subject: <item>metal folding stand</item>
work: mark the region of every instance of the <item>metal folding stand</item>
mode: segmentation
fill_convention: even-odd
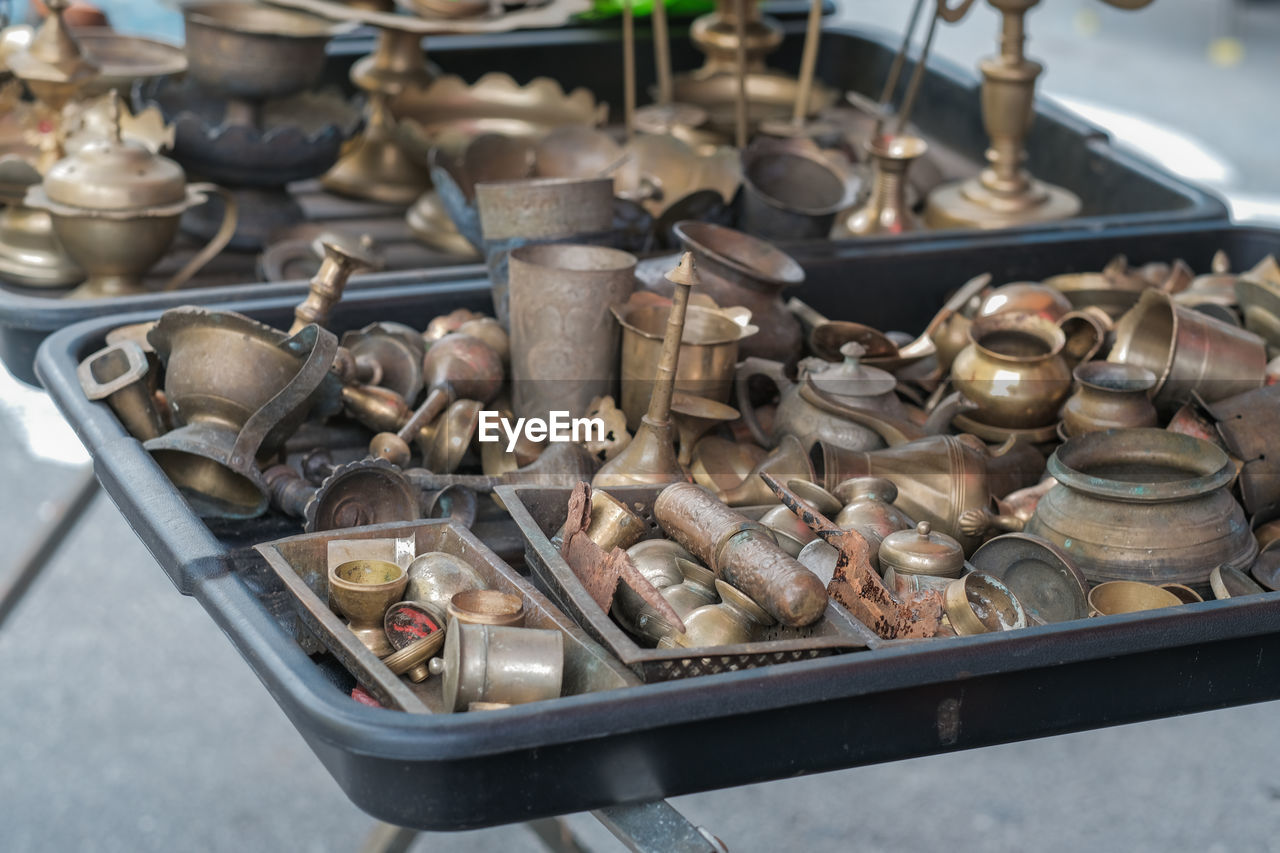
[[[99,484],[91,465],[85,465],[77,472],[71,485],[57,502],[53,517],[46,522],[14,564],[0,571],[0,629],[2,629],[8,617],[85,513],[99,491]]]
[[[17,560],[0,572],[0,629],[86,512],[101,489],[91,464],[76,471],[73,481],[56,503],[53,517],[46,521]],[[601,823],[630,850],[636,853],[724,853],[728,848],[706,830],[693,824],[665,800],[655,802],[615,806],[591,812]],[[588,853],[589,849],[580,842],[561,818],[547,818],[526,823],[528,827],[552,853]],[[378,823],[362,847],[363,853],[405,853],[419,835],[418,830]]]
[[[590,812],[632,853],[727,853],[728,848],[706,829],[693,824],[664,799],[652,802],[614,806]],[[589,848],[579,841],[562,818],[546,818],[527,822],[525,826],[533,832],[551,853],[589,853]],[[419,835],[417,830],[379,823],[365,841],[361,853],[406,853]]]

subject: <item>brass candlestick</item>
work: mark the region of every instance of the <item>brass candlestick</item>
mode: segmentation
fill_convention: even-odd
[[[986,152],[988,167],[974,178],[941,186],[929,196],[924,219],[931,228],[965,227],[996,228],[1031,222],[1051,221],[1073,217],[1081,211],[1081,201],[1073,192],[1035,179],[1022,165],[1026,158],[1025,141],[1034,117],[1035,83],[1044,66],[1024,56],[1025,15],[1040,0],[988,0],[1002,15],[999,55],[980,60],[979,68],[983,76],[982,97],[983,120],[991,142]],[[1103,0],[1118,8],[1138,9],[1151,0]]]
[[[352,82],[370,96],[366,129],[321,180],[325,188],[340,194],[392,204],[409,205],[431,186],[429,172],[401,144],[389,102],[411,88],[425,89],[438,76],[426,59],[420,32],[383,26],[374,52],[353,65],[350,75]]]
[[[676,373],[690,292],[699,281],[692,254],[685,252],[676,268],[665,277],[675,285],[673,300],[649,406],[634,437],[624,450],[604,465],[591,481],[595,489],[627,485],[658,485],[688,481],[688,477],[678,459],[675,447],[675,435],[671,415]]]
[[[296,334],[308,325],[315,323],[323,327],[327,325],[330,311],[341,299],[348,280],[355,271],[374,267],[374,261],[367,255],[352,247],[342,246],[335,242],[326,241],[322,243],[325,255],[321,268],[311,280],[308,295],[295,309],[295,319],[289,334]]]

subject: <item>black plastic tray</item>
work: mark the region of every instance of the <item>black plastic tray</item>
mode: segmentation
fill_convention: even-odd
[[[1082,218],[1005,231],[1010,234],[1152,222],[1226,220],[1227,211],[1219,200],[1112,146],[1104,133],[1049,102],[1041,101],[1028,143],[1029,165],[1043,179],[1071,188],[1083,197]],[[506,71],[523,83],[539,75],[557,78],[567,89],[584,85],[615,107],[622,102],[621,64],[615,27],[518,32],[496,36],[450,36],[428,39],[429,55],[449,72],[473,81],[489,71]],[[160,294],[71,302],[0,283],[0,359],[19,380],[34,382],[31,364],[37,346],[51,331],[108,312],[151,310],[185,302],[200,304],[220,303],[283,291],[284,284],[189,288],[185,295]],[[976,171],[987,143],[979,112],[979,85],[975,72],[935,58],[923,82],[914,115],[921,131],[970,164],[964,172]],[[834,27],[823,33],[818,76],[841,91],[852,89],[865,94],[879,92],[899,38],[891,33]],[[344,84],[350,62],[372,49],[373,41],[356,38],[334,41],[328,75],[333,83]],[[788,36],[769,63],[795,71],[800,59],[802,22],[783,23]],[[693,68],[702,60],[675,26],[672,45],[675,68]],[[914,245],[952,239],[947,232],[925,232],[900,238],[903,251]],[[636,56],[641,85],[653,79],[652,52],[643,43]],[[352,288],[380,286],[391,281],[413,281],[412,277],[383,278],[371,276],[353,279]],[[809,244],[814,252],[837,251],[857,245],[855,241],[825,242]],[[450,279],[472,275],[453,266]],[[441,281],[435,272],[420,275],[422,281]]]
[[[526,819],[865,764],[1280,698],[1280,593],[974,637],[942,640],[625,689],[479,715],[421,716],[364,707],[350,700],[274,619],[261,565],[246,545],[286,534],[242,525],[214,533],[192,514],[137,441],[127,436],[106,406],[86,401],[74,377],[77,360],[100,346],[108,328],[145,317],[139,314],[88,321],[50,336],[37,357],[37,372],[89,451],[106,490],[181,592],[194,596],[223,630],[354,803],[384,821],[428,829],[457,829]],[[1280,230],[1182,227],[1119,229],[1099,237],[1037,234],[967,246],[958,243],[922,245],[908,256],[881,242],[859,257],[809,263],[810,281],[798,294],[822,310],[875,325],[920,328],[947,291],[978,271],[990,269],[999,281],[1099,268],[1117,252],[1136,262],[1182,257],[1202,270],[1219,247],[1241,268],[1280,248]],[[483,304],[486,293],[482,281],[456,285],[359,291],[334,314],[337,330],[389,316],[414,325],[451,306]],[[283,323],[292,315],[289,301],[273,300],[235,306],[267,322]]]

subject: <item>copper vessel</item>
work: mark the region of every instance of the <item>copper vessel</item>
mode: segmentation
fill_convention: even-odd
[[[793,258],[769,244],[745,233],[708,222],[686,221],[675,224],[674,232],[687,250],[692,252],[704,282],[703,291],[721,306],[744,306],[760,330],[742,342],[739,348],[742,357],[752,356],[790,362],[799,354],[803,337],[799,323],[783,304],[781,293],[784,288],[801,284],[804,280],[804,270]]]
[[[979,407],[970,418],[986,425],[1009,429],[1033,429],[1054,423],[1062,403],[1070,393],[1071,374],[1061,354],[1065,339],[1063,333],[1052,323],[1036,315],[1020,313],[1002,313],[975,320],[970,329],[971,344],[959,353],[952,365],[951,374],[954,387]]]
[[[1067,437],[1110,429],[1138,427],[1154,427],[1158,425],[1158,414],[1148,395],[1155,385],[1157,379],[1150,371],[1136,365],[1091,362],[1079,365],[1073,372],[1077,389],[1062,407],[1062,423]]]
[[[546,418],[551,410],[567,411],[570,417],[584,416],[594,398],[616,393],[620,329],[610,316],[610,306],[625,302],[634,290],[636,258],[628,253],[604,247],[563,244],[524,246],[510,252],[509,298],[510,302],[512,406],[517,416]]]
[[[1227,488],[1236,474],[1225,453],[1207,441],[1159,429],[1126,429],[1088,434],[1073,438],[1057,449],[1048,461],[1048,471],[1059,483],[1040,500],[1026,530],[1063,548],[1091,582],[1124,580],[1205,586],[1211,568],[1220,565],[1246,569],[1257,555],[1257,545],[1238,503]]]

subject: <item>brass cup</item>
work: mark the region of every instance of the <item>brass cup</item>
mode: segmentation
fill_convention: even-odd
[[[648,528],[644,520],[623,503],[603,489],[594,489],[591,495],[592,508],[590,522],[585,532],[588,538],[595,542],[607,555],[617,546],[625,550],[636,544],[644,536]],[[563,524],[552,540],[558,546],[563,540]]]
[[[1175,606],[1184,603],[1182,599],[1172,591],[1150,584],[1133,581],[1110,581],[1098,585],[1091,590],[1088,597],[1091,616],[1105,616]]]
[[[944,609],[956,633],[961,636],[1018,629],[1027,626],[1027,616],[1020,602],[1006,586],[994,578],[981,572],[972,572],[947,584],[944,594]]]
[[[447,607],[447,616],[463,624],[520,627],[524,624],[525,616],[523,600],[519,596],[495,590],[484,589],[461,592],[453,596]]]
[[[348,621],[350,629],[370,651],[380,658],[390,655],[394,650],[385,633],[383,623],[384,614],[391,605],[400,600],[408,582],[408,577],[404,569],[394,563],[380,560],[356,560],[342,563],[329,570],[329,597]]]
[[[475,703],[517,704],[556,698],[562,691],[564,672],[564,637],[560,631],[502,626],[465,624],[452,617],[447,624],[443,656],[430,660],[430,673],[443,677],[442,692],[445,710],[451,712],[468,709]]]

